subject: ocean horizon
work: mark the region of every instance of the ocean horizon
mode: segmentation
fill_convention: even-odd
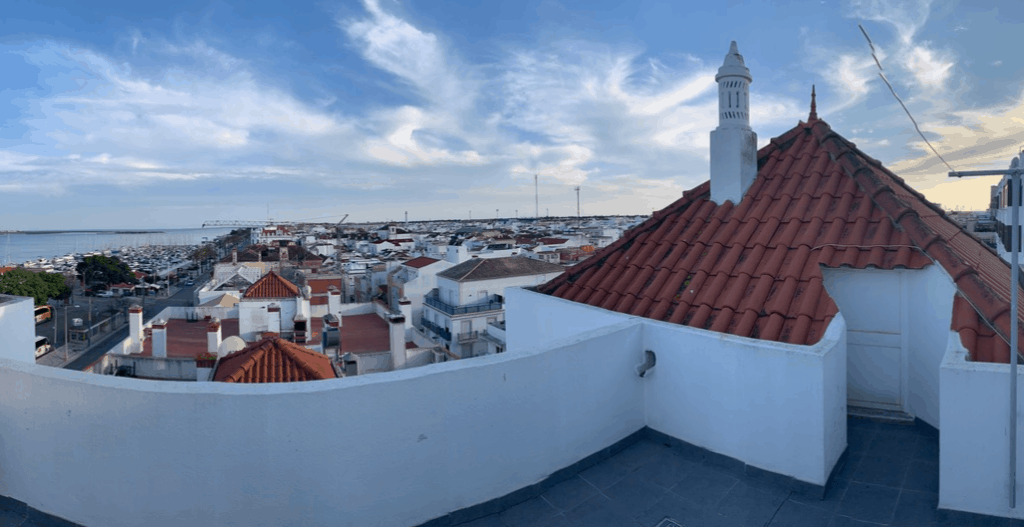
[[[135,228],[115,229],[95,229],[12,231],[0,234],[0,262],[4,265],[17,265],[41,259],[50,259],[67,255],[143,246],[166,246],[197,245],[203,242],[203,238],[210,240],[231,232],[232,228],[220,228],[167,229],[139,229]]]

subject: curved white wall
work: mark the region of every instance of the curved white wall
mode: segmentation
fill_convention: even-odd
[[[314,525],[393,526],[413,525],[515,491],[618,441],[645,426],[643,382],[632,369],[641,360],[642,328],[627,322],[586,334],[508,353],[361,377],[291,384],[247,385],[145,381],[53,369],[0,358],[0,493],[39,509],[88,526],[235,525],[243,526]]]
[[[0,295],[0,359],[12,359],[35,364],[35,355],[34,300],[31,298],[6,295]],[[2,467],[0,467],[0,474],[2,474]]]

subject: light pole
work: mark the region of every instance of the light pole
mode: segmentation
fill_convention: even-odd
[[[1012,202],[1011,215],[1011,296],[1010,331],[1010,387],[1009,464],[1009,508],[1015,508],[1016,486],[1017,440],[1017,387],[1018,353],[1018,285],[1020,238],[1019,225],[1019,210],[1021,202],[1021,175],[1024,170],[1024,152],[1011,160],[1010,168],[1003,170],[949,172],[949,177],[990,176],[995,175],[1010,176],[1011,190],[1008,194]]]

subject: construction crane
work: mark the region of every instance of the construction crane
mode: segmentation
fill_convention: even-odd
[[[314,222],[326,218],[334,218],[339,215],[332,215],[322,217],[299,220],[287,221],[275,221],[271,219],[261,220],[208,220],[203,223],[202,228],[213,227],[262,227],[268,225],[293,225]],[[335,225],[340,225],[346,220],[349,215],[345,213]]]

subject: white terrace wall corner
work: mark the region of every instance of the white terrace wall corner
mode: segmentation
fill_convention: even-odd
[[[910,413],[936,428],[940,428],[940,370],[946,354],[952,319],[952,307],[957,286],[941,265],[929,265],[924,270],[905,271],[908,285],[909,335],[909,386],[908,409]]]
[[[224,383],[171,383],[89,374],[0,359],[0,492],[38,509],[84,525],[122,526],[307,525],[391,526],[413,525],[513,492],[622,439],[644,426],[643,382],[634,371],[643,337],[641,328],[627,323],[606,328],[538,350],[443,363],[363,377],[265,385],[239,385]],[[309,436],[330,438],[331,456],[324,458],[323,442],[309,442]]]
[[[817,345],[800,346],[721,334],[663,322],[649,321],[645,323],[644,346],[657,354],[657,364],[645,380],[648,426],[679,439],[740,460],[757,467],[823,486],[846,445],[845,322],[837,315]]]
[[[506,295],[507,353],[515,354],[552,345],[552,340],[591,334],[606,325],[632,323],[644,328],[643,348],[656,352],[657,364],[644,379],[646,424],[658,431],[764,469],[822,486],[846,446],[846,328],[843,316],[835,317],[820,342],[812,346],[797,346],[721,334],[618,313],[517,288],[508,289]],[[642,354],[634,353],[635,365],[642,362]]]
[[[1024,433],[1017,436],[1017,466],[1016,509],[1009,509],[1009,468],[1009,365],[973,362],[968,361],[968,352],[963,346],[957,333],[947,329],[948,343],[940,374],[940,409],[942,424],[940,436],[939,469],[939,507],[944,508],[1005,517],[1024,518],[1024,486],[1020,479],[1024,472]],[[1018,368],[1018,401],[1024,401],[1024,376]],[[1024,420],[1024,404],[1018,407],[1018,427]]]
[[[27,297],[19,297],[0,294],[0,358],[10,359],[35,364],[35,348],[34,299]]]

